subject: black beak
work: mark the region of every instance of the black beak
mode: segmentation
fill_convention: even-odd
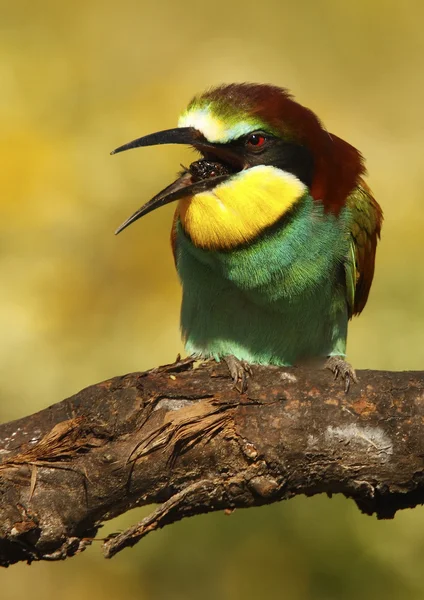
[[[228,179],[229,175],[223,175],[204,180],[198,181],[192,184],[192,176],[188,171],[178,179],[155,196],[138,210],[123,223],[118,228],[114,234],[118,234],[124,229],[143,216],[156,209],[169,203],[185,197],[209,190]]]
[[[166,130],[150,134],[134,140],[119,147],[112,151],[111,154],[116,154],[133,148],[142,147],[165,144],[178,144],[195,145],[197,141],[204,140],[203,136],[195,129],[191,127],[187,127],[185,128],[178,128]]]
[[[166,130],[147,135],[132,141],[113,150],[110,154],[116,154],[133,148],[164,144],[181,144],[190,145],[209,156],[226,161],[236,170],[241,169],[240,157],[232,150],[221,144],[213,144],[207,141],[201,133],[194,128],[186,127]],[[115,232],[117,234],[143,216],[155,209],[182,198],[212,189],[217,185],[225,181],[230,177],[231,173],[193,182],[191,172],[184,172],[182,176],[163,190],[143,206],[124,222]]]

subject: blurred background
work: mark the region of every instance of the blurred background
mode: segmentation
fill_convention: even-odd
[[[178,327],[180,292],[168,242],[173,206],[152,213],[117,238],[112,233],[125,218],[174,178],[181,162],[190,162],[190,152],[181,147],[155,147],[111,157],[108,152],[118,145],[146,133],[175,126],[178,115],[195,93],[220,82],[247,81],[269,82],[290,88],[298,100],[316,111],[328,128],[360,149],[367,159],[369,182],[386,215],[373,288],[365,313],[350,326],[349,358],[357,368],[421,369],[424,363],[423,191],[424,175],[422,152],[424,90],[422,22],[424,11],[422,2],[309,0],[248,2],[240,0],[200,3],[196,1],[75,0],[66,3],[49,0],[0,0],[0,278],[0,418],[7,421],[46,407],[88,385],[116,375],[173,361],[181,346]],[[64,600],[237,599],[278,598],[293,600],[384,599],[423,599],[424,513],[422,508],[402,512],[392,521],[383,522],[361,515],[352,503],[341,498],[299,498],[273,506],[189,519],[152,535],[107,563],[101,557],[98,543],[78,557],[59,564],[18,565],[0,573],[0,599]],[[102,532],[116,531],[141,518],[146,508],[109,523]]]

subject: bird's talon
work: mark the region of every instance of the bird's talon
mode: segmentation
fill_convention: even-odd
[[[248,385],[248,376],[252,376],[253,372],[251,366],[246,361],[238,360],[234,355],[229,355],[222,358],[227,366],[234,384],[235,389],[240,393],[244,393],[247,389]]]
[[[248,363],[245,363],[244,367],[245,371],[249,376],[253,376],[253,371],[251,367]]]
[[[350,386],[350,377],[348,373],[345,378],[345,393],[348,393]]]
[[[329,357],[325,364],[325,367],[334,373],[334,380],[338,379],[339,375],[344,381],[344,390],[347,394],[350,388],[351,382],[357,383],[358,379],[357,378],[356,373],[352,366],[341,357],[339,356],[333,356]]]

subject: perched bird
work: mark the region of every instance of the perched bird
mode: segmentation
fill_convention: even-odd
[[[117,148],[113,153],[137,147],[171,143],[191,145],[203,156],[183,171],[177,180],[157,195],[120,226],[117,233],[147,213],[170,202],[178,200],[171,236],[176,266],[183,288],[181,327],[187,352],[205,358],[225,360],[237,385],[244,389],[251,364],[287,366],[318,358],[328,359],[325,365],[345,378],[347,390],[355,372],[345,360],[348,320],[365,307],[373,277],[376,247],[382,221],[382,211],[363,179],[365,171],[362,156],[353,146],[327,131],[313,112],[296,102],[286,90],[269,85],[244,83],[218,86],[194,98],[180,118],[177,128],[150,134]]]

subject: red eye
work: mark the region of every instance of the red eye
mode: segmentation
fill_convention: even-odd
[[[264,144],[266,140],[265,136],[263,134],[257,133],[253,133],[248,136],[246,140],[246,144],[247,146],[252,148],[257,149],[261,148]]]

